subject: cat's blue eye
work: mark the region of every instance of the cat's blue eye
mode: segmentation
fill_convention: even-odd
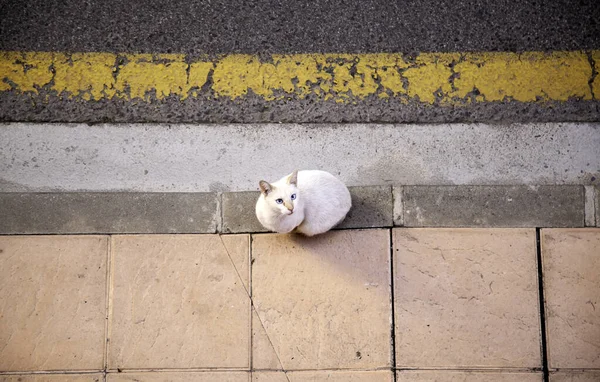
[[[296,194],[292,194],[291,196],[291,200],[295,200],[296,198]]]
[[[281,199],[276,199],[276,203],[278,204],[282,204],[283,203],[283,199],[279,198]]]

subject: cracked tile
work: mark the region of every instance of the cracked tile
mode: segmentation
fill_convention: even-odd
[[[396,361],[398,367],[541,367],[539,308],[537,277],[535,229],[393,229],[395,307]]]
[[[112,241],[113,263],[112,317],[109,354],[109,368],[183,368],[236,367],[245,368],[249,366],[249,298],[240,279],[247,283],[248,268],[249,240],[247,234],[221,238],[217,235],[133,235],[129,236],[115,236]]]
[[[265,325],[258,316],[255,310],[252,311],[252,335],[253,349],[260,349],[252,354],[252,362],[254,368],[278,370],[282,370],[283,368],[278,356],[275,352],[275,350],[270,338],[267,335]]]
[[[550,368],[600,368],[600,229],[591,228],[587,229],[542,229],[541,240],[544,270],[544,277],[549,363]]]
[[[108,237],[102,236],[0,236],[0,345],[0,371],[66,370],[101,369],[103,365],[106,306],[106,266],[108,247]]]
[[[253,236],[252,253],[253,257],[252,274],[253,297],[256,309],[266,331],[254,322],[253,367],[259,369],[278,367],[281,363],[286,370],[308,369],[389,367],[391,362],[390,331],[391,306],[390,301],[389,230],[369,230],[337,231],[311,238],[294,235],[262,234]]]

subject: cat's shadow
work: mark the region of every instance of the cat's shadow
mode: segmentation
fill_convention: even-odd
[[[386,290],[385,286],[389,284],[390,276],[390,244],[389,231],[385,229],[361,229],[357,230],[333,230],[323,234],[310,237],[295,233],[287,234],[282,243],[281,251],[286,251],[288,256],[313,256],[314,266],[322,266],[326,267],[349,282],[355,284],[374,286],[379,286],[382,291]]]

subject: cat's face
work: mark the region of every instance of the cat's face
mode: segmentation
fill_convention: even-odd
[[[268,204],[273,210],[277,211],[282,215],[292,215],[299,201],[299,191],[296,185],[297,183],[297,171],[295,171],[282,182],[281,181],[271,184],[265,181],[260,181],[259,184],[261,190]]]
[[[266,200],[273,210],[277,210],[283,215],[289,215],[293,214],[293,213],[298,201],[298,190],[295,186],[291,185],[287,185],[282,187],[278,186],[274,187],[265,197]]]

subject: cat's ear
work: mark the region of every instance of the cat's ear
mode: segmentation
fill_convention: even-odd
[[[266,181],[262,180],[259,182],[259,186],[262,193],[266,196],[272,191],[272,186]]]
[[[297,178],[298,170],[295,170],[288,178],[287,183],[293,185],[297,186]]]

